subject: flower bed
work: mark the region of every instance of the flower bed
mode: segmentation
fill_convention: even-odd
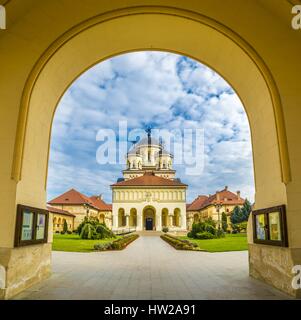
[[[161,238],[162,239],[167,242],[175,248],[175,249],[180,250],[186,250],[201,251],[196,243],[193,243],[187,240],[183,240],[175,237],[168,234],[165,234],[160,236]]]
[[[121,238],[108,243],[103,243],[95,244],[94,246],[94,250],[97,251],[116,250],[121,250],[125,249],[128,245],[139,237],[137,234],[131,234]]]

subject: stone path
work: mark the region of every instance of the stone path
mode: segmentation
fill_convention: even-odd
[[[142,236],[123,251],[117,251],[90,253],[53,252],[53,273],[50,278],[18,295],[15,299],[163,299],[287,299],[287,296],[272,288],[248,276],[248,261],[247,252],[208,253],[202,252],[178,251],[156,236]]]

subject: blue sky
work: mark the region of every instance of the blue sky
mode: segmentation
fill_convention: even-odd
[[[211,194],[227,185],[234,191],[241,190],[242,196],[254,201],[254,186],[252,152],[249,125],[242,103],[230,86],[217,74],[207,67],[189,58],[174,54],[161,52],[138,52],[118,56],[100,63],[86,72],[73,83],[62,98],[55,114],[52,132],[47,193],[49,200],[71,188],[74,188],[88,195],[102,194],[107,202],[111,202],[111,194],[110,185],[122,176],[123,165],[100,165],[96,160],[96,153],[101,143],[95,139],[99,129],[114,129],[117,133],[119,120],[127,120],[129,129],[136,128],[140,129],[150,125],[155,128],[171,130],[173,129],[200,128],[204,129],[204,170],[197,175],[186,175],[185,165],[176,165],[177,177],[189,185],[187,196],[189,203],[199,194]]]

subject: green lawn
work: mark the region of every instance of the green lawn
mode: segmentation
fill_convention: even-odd
[[[53,237],[53,241],[52,250],[57,251],[81,252],[90,252],[94,251],[94,245],[97,243],[106,243],[115,240],[120,237],[110,239],[98,240],[86,240],[80,239],[80,237],[76,234],[70,234],[72,235],[66,234],[65,235],[59,234],[54,234]]]
[[[194,242],[198,244],[199,248],[205,250],[209,252],[215,252],[236,251],[241,251],[246,250],[248,249],[247,240],[247,235],[245,234],[226,234],[225,238],[214,239],[208,240],[198,240],[189,238],[186,236],[178,237],[181,239],[186,239],[190,241],[190,242]]]

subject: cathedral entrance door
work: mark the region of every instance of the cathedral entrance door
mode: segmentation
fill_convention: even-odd
[[[153,218],[146,218],[146,230],[153,230]]]

